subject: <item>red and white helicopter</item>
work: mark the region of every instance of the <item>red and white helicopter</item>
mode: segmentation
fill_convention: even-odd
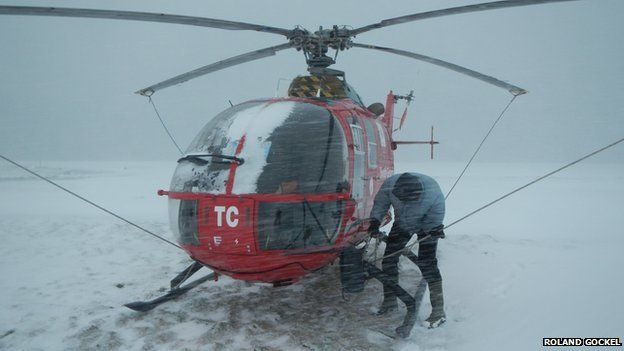
[[[393,152],[400,143],[436,144],[433,139],[419,142],[401,142],[393,139],[394,104],[400,99],[411,100],[412,96],[387,95],[385,106],[379,103],[366,106],[345,79],[344,73],[330,68],[340,52],[353,48],[386,52],[434,64],[480,80],[507,90],[514,95],[525,94],[525,90],[487,75],[441,60],[408,51],[354,42],[353,38],[379,28],[436,17],[481,11],[572,0],[506,0],[451,8],[397,17],[354,29],[339,25],[313,32],[298,27],[289,29],[209,18],[152,13],[88,9],[0,6],[0,15],[59,16],[161,22],[233,30],[250,30],[285,37],[286,43],[242,54],[202,67],[140,90],[138,94],[149,96],[160,90],[209,73],[273,55],[282,50],[294,49],[303,53],[306,59],[309,75],[297,77],[291,82],[287,97],[248,101],[229,108],[209,121],[180,158],[169,189],[157,192],[169,197],[171,226],[179,244],[195,262],[171,282],[172,290],[166,295],[153,301],[132,303],[127,306],[137,310],[148,310],[220,274],[247,281],[272,283],[276,286],[292,284],[306,274],[334,262],[345,248],[350,248],[366,239],[367,219],[376,193],[385,179],[394,172]],[[204,265],[215,272],[186,285],[180,284]],[[414,324],[414,298],[403,292],[400,296],[409,307],[405,323]],[[383,281],[382,273],[369,264],[369,274]],[[329,49],[336,51],[333,57],[328,56]]]

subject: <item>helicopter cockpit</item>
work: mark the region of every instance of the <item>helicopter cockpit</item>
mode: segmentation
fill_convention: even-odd
[[[260,250],[282,250],[306,248],[333,244],[337,236],[342,218],[344,203],[336,200],[336,194],[348,193],[348,176],[347,147],[344,134],[337,119],[325,108],[305,102],[268,100],[247,102],[226,110],[211,120],[199,133],[180,160],[169,190],[176,193],[211,195],[217,199],[232,199],[237,197],[249,199],[247,211],[254,213],[253,218],[248,218],[256,232],[255,239]],[[177,199],[170,195],[170,211],[172,227],[182,244],[199,245],[202,229],[197,222],[202,210],[200,200],[192,199]],[[254,236],[249,229],[246,236]],[[323,201],[317,198],[331,196]]]

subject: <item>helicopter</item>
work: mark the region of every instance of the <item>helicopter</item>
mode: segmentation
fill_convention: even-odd
[[[189,25],[230,30],[245,30],[283,36],[286,43],[249,52],[207,65],[138,90],[137,94],[149,97],[161,90],[207,74],[248,62],[276,55],[280,51],[293,49],[303,53],[309,74],[295,78],[291,83],[286,97],[252,100],[232,106],[211,119],[195,138],[179,160],[169,190],[158,190],[159,195],[168,197],[170,223],[177,242],[195,262],[171,281],[172,291],[165,297],[149,303],[134,303],[127,306],[137,310],[147,310],[171,298],[176,297],[205,281],[223,275],[246,281],[270,283],[277,287],[292,284],[307,274],[318,270],[336,261],[344,250],[362,243],[367,237],[367,220],[376,194],[384,180],[394,173],[394,152],[398,145],[416,143],[436,145],[433,135],[429,141],[394,141],[394,106],[401,98],[409,102],[413,96],[387,93],[385,106],[378,103],[366,106],[355,90],[347,82],[345,73],[331,68],[340,53],[354,48],[379,51],[402,56],[440,66],[506,90],[515,96],[526,94],[526,90],[498,79],[455,64],[409,51],[352,41],[355,37],[376,29],[441,16],[573,0],[508,0],[463,6],[396,17],[354,29],[344,26],[321,27],[314,32],[298,27],[290,29],[210,18],[127,11],[15,6],[0,6],[0,15],[54,16],[146,21]],[[203,266],[215,272],[186,286],[180,285]]]

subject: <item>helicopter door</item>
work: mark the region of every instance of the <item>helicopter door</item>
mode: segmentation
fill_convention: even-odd
[[[353,122],[350,126],[353,140],[354,162],[353,191],[352,189],[353,198],[357,200],[362,200],[365,195],[365,156],[363,138],[363,131],[361,127],[355,124],[356,121],[354,116]],[[362,201],[357,201],[358,211],[359,213],[364,209],[364,205]]]

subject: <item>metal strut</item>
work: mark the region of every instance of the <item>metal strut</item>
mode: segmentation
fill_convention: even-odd
[[[194,261],[192,264],[181,272],[175,277],[170,281],[170,288],[173,289],[177,288],[183,283],[192,275],[195,273],[204,266],[200,263],[198,261]]]

